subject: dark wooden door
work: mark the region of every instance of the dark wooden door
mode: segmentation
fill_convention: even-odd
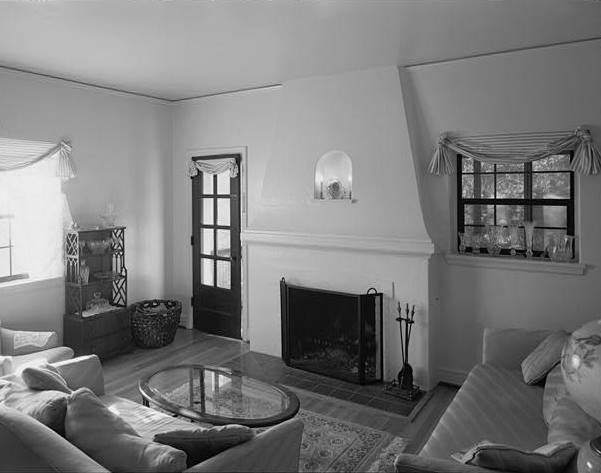
[[[230,171],[215,175],[200,172],[192,179],[193,217],[193,323],[195,328],[208,333],[241,339],[241,305],[240,222],[240,176],[231,179]],[[219,155],[215,156],[204,156],[198,160],[234,158],[240,163],[240,155]]]

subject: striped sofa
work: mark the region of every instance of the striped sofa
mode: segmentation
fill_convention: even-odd
[[[400,454],[395,462],[396,472],[411,473],[488,473],[501,471],[460,464],[451,459],[451,454],[464,450],[483,440],[515,446],[525,450],[533,450],[547,443],[547,427],[543,415],[543,387],[539,385],[531,386],[524,383],[520,363],[550,332],[546,331],[530,331],[519,329],[505,329],[501,330],[485,329],[484,334],[482,363],[474,367],[437,425],[419,455]]]

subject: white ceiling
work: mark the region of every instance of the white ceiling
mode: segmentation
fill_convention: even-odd
[[[281,83],[290,79],[393,64],[405,65],[590,38],[601,37],[601,0],[415,0],[411,1],[349,0],[314,1],[286,0],[261,1],[219,0],[125,1],[121,0],[71,1],[0,1],[0,65],[173,100],[196,96]]]

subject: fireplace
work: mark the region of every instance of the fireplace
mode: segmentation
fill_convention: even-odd
[[[353,294],[289,285],[283,277],[280,283],[282,340],[282,359],[289,366],[347,381],[362,384],[383,381],[383,341],[382,337],[383,295],[374,289],[369,290],[364,294]]]

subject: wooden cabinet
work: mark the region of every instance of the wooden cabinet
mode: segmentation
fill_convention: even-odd
[[[131,339],[130,316],[127,306],[127,270],[125,264],[125,227],[112,227],[69,231],[65,237],[65,297],[66,313],[64,319],[64,344],[74,349],[76,355],[96,354],[103,359],[128,351],[132,347]]]

